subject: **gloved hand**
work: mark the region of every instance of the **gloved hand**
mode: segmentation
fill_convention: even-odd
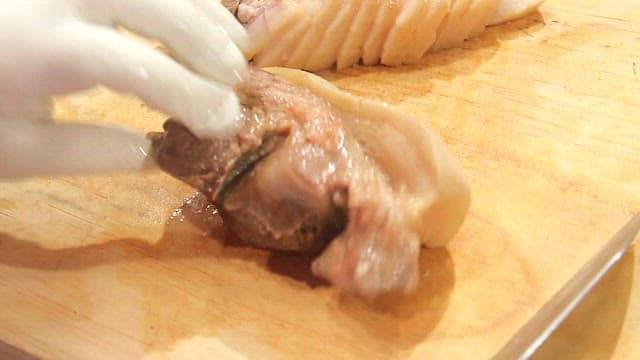
[[[0,0],[0,145],[0,178],[130,169],[144,167],[148,143],[142,134],[115,128],[75,124],[55,124],[50,119],[48,102],[51,95],[68,93],[88,88],[99,83],[116,90],[136,94],[150,105],[181,121],[199,137],[212,137],[233,131],[240,106],[232,88],[244,75],[247,65],[241,50],[248,48],[248,38],[243,28],[217,0]],[[181,64],[156,50],[117,31],[115,25],[120,25],[143,36],[162,41]]]

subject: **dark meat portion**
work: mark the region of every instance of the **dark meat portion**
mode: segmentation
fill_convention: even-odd
[[[159,167],[208,195],[220,209],[226,224],[248,244],[273,249],[303,251],[325,251],[313,262],[312,271],[342,289],[367,297],[373,297],[383,292],[408,291],[417,285],[420,239],[404,215],[403,204],[392,191],[385,174],[376,163],[367,157],[357,142],[344,131],[342,115],[326,101],[310,92],[263,71],[253,69],[237,90],[243,106],[242,127],[236,135],[225,139],[203,140],[197,138],[181,125],[171,119],[164,124],[165,132],[150,135]]]
[[[253,70],[248,80],[239,87],[238,92],[243,108],[243,127],[234,137],[210,140],[200,140],[179,123],[169,120],[164,125],[165,133],[151,135],[158,164],[166,171],[188,183],[211,197],[223,213],[227,223],[243,240],[252,245],[282,250],[307,251],[319,251],[344,227],[346,204],[344,200],[347,187],[346,171],[347,163],[343,142],[344,135],[340,119],[334,116],[326,102],[301,89],[296,88],[263,71]]]

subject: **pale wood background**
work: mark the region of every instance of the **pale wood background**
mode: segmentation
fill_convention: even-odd
[[[382,301],[372,305],[341,297],[309,276],[307,260],[223,243],[203,234],[198,227],[171,214],[193,190],[162,173],[57,178],[0,183],[0,341],[39,356],[63,359],[112,358],[257,358],[478,359],[490,357],[634,212],[640,211],[640,4],[635,0],[548,0],[537,15],[492,29],[462,48],[427,56],[423,65],[398,68],[359,68],[321,74],[339,86],[360,95],[382,99],[409,112],[422,114],[442,135],[465,170],[473,190],[473,208],[459,235],[448,248],[422,252],[423,279],[417,295],[396,303]],[[640,256],[634,248],[539,353],[539,358],[588,359],[634,359],[640,357]],[[58,119],[123,124],[142,131],[157,130],[164,118],[135,99],[101,89],[58,100],[55,110]]]

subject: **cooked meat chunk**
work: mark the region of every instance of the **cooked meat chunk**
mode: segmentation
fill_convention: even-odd
[[[236,135],[221,139],[199,140],[183,126],[171,119],[165,123],[165,132],[150,135],[158,164],[168,172],[208,195],[221,211],[225,223],[248,244],[272,249],[317,252],[322,252],[312,265],[312,271],[342,289],[367,297],[374,297],[382,293],[411,290],[418,282],[418,260],[420,244],[442,245],[458,230],[469,204],[468,190],[455,164],[437,138],[418,120],[399,115],[384,106],[355,100],[316,78],[308,84],[314,91],[294,84],[264,71],[252,69],[248,77],[237,89],[243,108],[243,126]],[[289,73],[292,80],[303,81],[308,74]]]
[[[243,106],[242,118],[244,125],[235,137],[201,141],[174,120],[165,124],[165,133],[152,136],[158,162],[165,170],[212,197],[224,213],[228,223],[243,240],[250,244],[279,250],[318,251],[343,228],[345,204],[335,202],[347,188],[346,169],[348,165],[344,147],[344,131],[340,119],[334,116],[326,102],[307,91],[293,86],[263,71],[253,70],[248,79],[237,89]]]

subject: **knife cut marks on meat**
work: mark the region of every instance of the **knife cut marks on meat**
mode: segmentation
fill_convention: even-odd
[[[320,253],[312,265],[313,273],[328,280],[342,290],[371,298],[383,293],[412,291],[418,281],[418,258],[420,245],[442,246],[455,234],[463,221],[470,203],[469,189],[458,166],[436,134],[425,125],[424,120],[400,113],[383,104],[359,98],[343,92],[318,77],[298,70],[272,69],[278,76],[252,68],[247,79],[237,90],[242,104],[244,125],[236,135],[228,138],[209,140],[198,139],[179,123],[169,120],[165,125],[165,132],[150,134],[157,163],[166,171],[208,195],[220,210],[226,224],[248,244],[273,249]]]
[[[222,1],[224,5],[236,15],[254,41],[254,47],[248,54],[257,66],[282,66],[317,71],[336,65],[339,69],[351,66],[361,61],[365,65],[383,64],[396,65],[417,63],[425,53],[460,46],[464,40],[476,37],[489,25],[495,25],[521,17],[537,9],[543,0],[242,0],[238,1]]]

